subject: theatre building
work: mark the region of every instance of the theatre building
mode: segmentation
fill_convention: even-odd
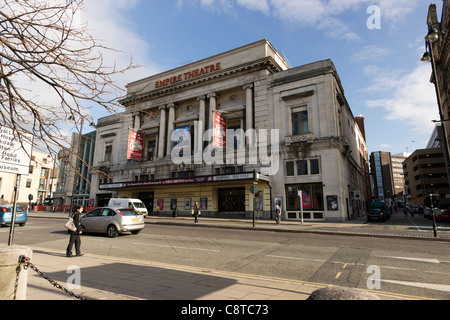
[[[91,196],[97,205],[105,205],[110,197],[140,198],[153,213],[158,205],[163,214],[189,215],[195,202],[199,203],[203,215],[226,217],[259,217],[267,220],[275,217],[275,202],[282,206],[284,220],[309,220],[344,221],[365,214],[367,195],[367,152],[362,117],[355,118],[346,100],[336,69],[330,59],[292,68],[266,39],[127,84],[127,95],[121,102],[125,109],[123,113],[98,119],[94,167],[99,171],[93,174]]]

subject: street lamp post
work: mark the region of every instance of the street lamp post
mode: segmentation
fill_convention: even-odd
[[[435,60],[432,49],[431,44],[437,41],[442,34],[442,33],[435,29],[430,27],[427,36],[425,37],[425,41],[426,51],[421,59],[422,61],[427,62],[431,62],[433,79],[437,100],[439,115],[442,128],[443,136],[443,150],[445,166],[447,177],[448,186],[450,189],[449,159],[448,148],[447,136],[444,123],[445,121],[449,121],[444,119],[441,102],[440,95],[440,90],[438,80],[436,73],[436,69]]]

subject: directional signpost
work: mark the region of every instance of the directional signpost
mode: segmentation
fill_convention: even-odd
[[[10,231],[9,235],[8,246],[12,246],[14,231],[18,191],[20,186],[20,178],[22,174],[29,175],[30,158],[31,160],[32,142],[33,138],[32,135],[22,135],[20,140],[16,133],[14,133],[12,129],[6,127],[0,126],[0,172],[4,172],[17,174],[16,181],[16,185],[14,188],[14,196],[12,214]]]

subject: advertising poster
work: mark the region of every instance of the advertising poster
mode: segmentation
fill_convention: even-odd
[[[181,157],[184,153],[186,155],[190,155],[191,153],[191,143],[190,126],[183,126],[185,127],[180,127],[175,129],[173,133],[172,140],[174,142],[174,146],[172,152],[172,154],[176,154],[178,153]]]
[[[214,115],[214,146],[217,148],[222,148],[222,149],[226,148],[226,118],[219,114],[219,113],[215,112]]]
[[[127,159],[142,160],[143,158],[143,134],[132,130],[130,130],[129,133],[127,149]]]

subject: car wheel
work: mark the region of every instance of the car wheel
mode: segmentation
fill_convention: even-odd
[[[119,234],[118,230],[117,229],[114,225],[109,225],[107,229],[107,235],[111,238],[117,237]]]

